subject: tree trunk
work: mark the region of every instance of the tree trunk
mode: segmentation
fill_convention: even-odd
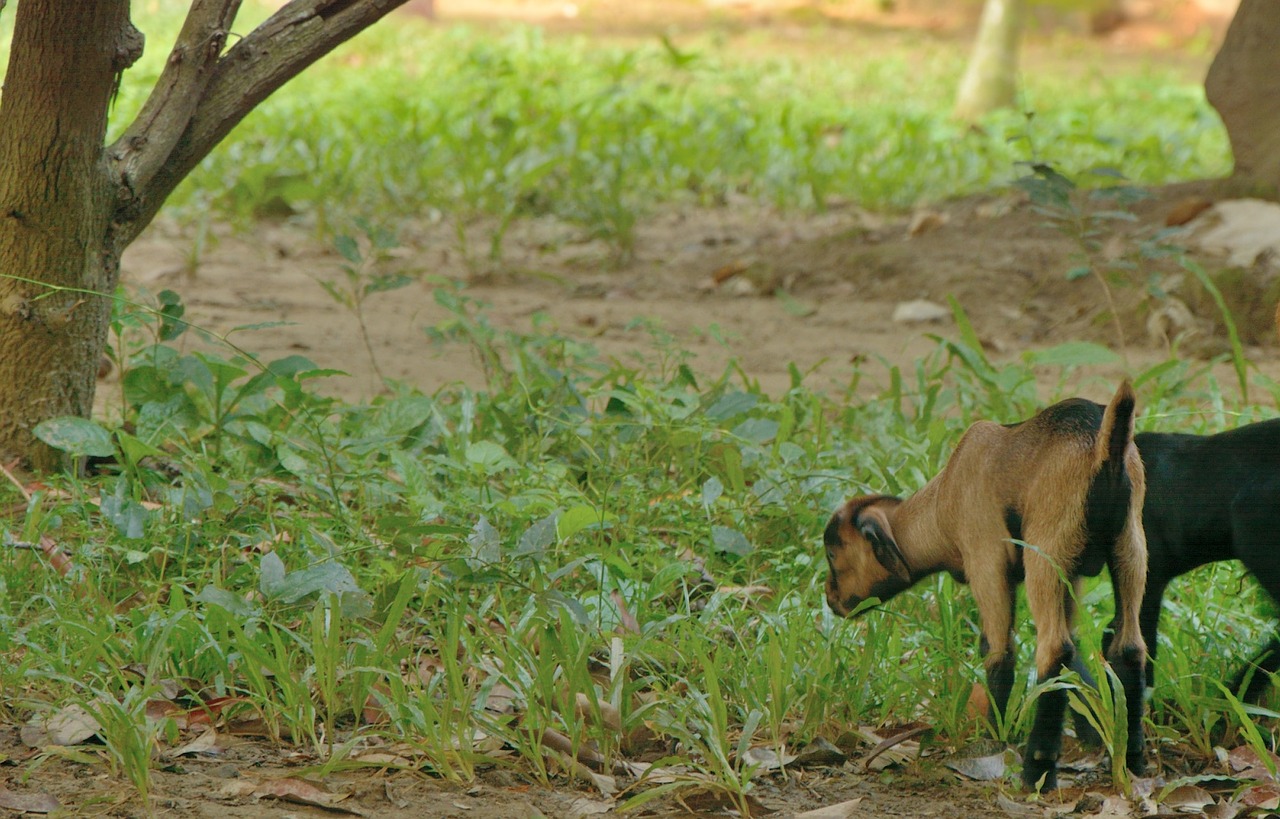
[[[109,104],[122,72],[142,54],[143,38],[129,21],[129,0],[22,0],[17,6],[9,64],[0,98],[0,279],[0,463],[18,462],[41,470],[62,466],[61,455],[37,441],[32,431],[42,420],[67,415],[86,417],[91,413],[98,366],[105,344],[121,254],[153,218],[170,192],[256,104],[319,58],[406,0],[293,0],[224,53],[228,34],[241,0],[193,0],[186,21],[157,85],[136,119],[114,145],[104,146]]]
[[[113,192],[104,171],[102,154],[108,107],[117,74],[141,54],[141,40],[128,21],[128,0],[50,0],[18,4],[9,64],[0,105],[0,256],[6,263],[0,283],[0,429],[0,455],[24,455],[38,468],[56,466],[52,451],[32,446],[31,430],[40,420],[61,415],[87,416],[91,410],[99,358],[104,348],[110,311],[109,295],[115,287],[118,257],[104,247]]]
[[[1224,122],[1234,156],[1233,183],[1241,191],[1273,197],[1280,195],[1280,3],[1275,0],[1242,0],[1221,47],[1210,67],[1205,82],[1206,95]]]
[[[1018,50],[1025,0],[986,0],[979,25],[972,54],[959,88],[954,114],[959,120],[971,122],[994,110],[1017,105],[1017,74]]]

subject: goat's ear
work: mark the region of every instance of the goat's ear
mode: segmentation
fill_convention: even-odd
[[[887,516],[882,509],[872,506],[861,511],[857,519],[857,526],[860,533],[871,545],[877,561],[894,576],[906,583],[911,583],[910,571],[906,561],[893,536],[892,529]]]

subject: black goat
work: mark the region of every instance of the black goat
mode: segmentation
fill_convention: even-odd
[[[1280,603],[1280,418],[1246,425],[1214,435],[1144,432],[1134,436],[1143,462],[1147,488],[1142,518],[1147,540],[1148,568],[1139,622],[1149,656],[1147,679],[1149,685],[1157,651],[1158,620],[1164,591],[1174,578],[1211,562],[1238,559],[1272,598]],[[1280,670],[1280,635],[1274,635],[1266,647],[1229,683],[1235,693],[1252,673],[1245,699],[1255,702],[1270,682],[1270,674]],[[1120,624],[1113,620],[1112,631]]]

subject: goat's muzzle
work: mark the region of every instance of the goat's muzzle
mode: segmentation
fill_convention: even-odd
[[[854,595],[841,599],[834,583],[829,583],[826,590],[826,597],[827,605],[834,614],[843,618],[849,618],[865,598]]]

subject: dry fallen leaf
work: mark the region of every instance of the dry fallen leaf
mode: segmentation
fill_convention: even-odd
[[[360,810],[343,806],[339,803],[351,795],[343,793],[335,794],[305,780],[294,778],[265,780],[254,789],[253,794],[261,798],[274,798],[289,802],[316,807],[335,812],[354,815],[363,815]]]
[[[1233,819],[1242,813],[1244,809],[1240,802],[1233,801],[1222,801],[1205,809],[1204,814],[1208,819]]]
[[[1007,756],[1011,751],[1003,751],[999,753],[976,757],[954,757],[944,762],[945,766],[955,771],[966,778],[977,781],[991,781],[1003,778],[1007,769]]]
[[[587,816],[602,815],[610,812],[614,806],[612,802],[591,799],[584,797],[579,797],[570,802],[566,808],[566,816],[570,819],[576,819]]]
[[[741,260],[734,260],[713,271],[711,278],[714,284],[718,285],[744,272],[748,269],[749,265],[745,262]]]
[[[764,747],[752,747],[745,751],[741,760],[746,766],[756,766],[753,776],[779,770],[793,762],[796,758],[794,754],[784,752],[780,755],[774,748]]]
[[[1200,812],[1207,806],[1214,804],[1216,800],[1207,790],[1194,785],[1182,785],[1171,790],[1160,799],[1161,805],[1179,812],[1195,813]]]
[[[600,720],[605,727],[616,733],[620,733],[622,729],[622,719],[619,710],[609,703],[605,702],[598,702],[594,705],[599,708]],[[585,719],[594,717],[594,709],[592,700],[585,694],[580,692],[575,695],[575,710],[578,716]]]
[[[219,736],[213,727],[207,727],[202,733],[184,745],[169,751],[167,755],[172,758],[193,754],[201,754],[212,755],[221,753],[226,749],[218,745]]]
[[[258,783],[250,780],[242,779],[232,779],[221,785],[218,790],[218,796],[225,798],[239,798],[248,796],[254,793],[258,787]]]
[[[907,233],[910,238],[914,238],[943,226],[950,220],[948,214],[936,211],[922,210],[914,213],[909,223]]]
[[[1238,777],[1242,779],[1275,780],[1262,759],[1251,747],[1241,746],[1230,751],[1227,757],[1227,763],[1230,770]],[[1276,768],[1280,770],[1280,757],[1270,752],[1271,761]]]
[[[61,806],[58,800],[50,794],[44,793],[24,793],[12,791],[0,786],[0,808],[21,813],[46,814],[58,810]]]
[[[860,797],[845,801],[837,804],[803,812],[795,815],[794,819],[849,819],[861,812],[859,807],[864,798]]]
[[[1110,795],[1105,798],[1099,812],[1092,815],[1089,819],[1128,819],[1140,815],[1131,803],[1123,797],[1116,795]]]
[[[1249,788],[1240,794],[1239,802],[1247,807],[1263,810],[1274,810],[1280,806],[1280,787],[1272,784],[1263,784]]]
[[[871,729],[859,728],[859,733],[870,741],[878,741],[876,746],[862,761],[863,771],[879,771],[892,766],[903,764],[917,758],[921,752],[919,742],[913,739],[932,730],[930,726],[920,723],[904,726],[888,737],[882,737],[881,733]]]
[[[97,720],[80,704],[71,704],[52,715],[45,718],[40,715],[33,717],[20,731],[21,740],[31,748],[46,745],[76,745],[81,744],[98,733],[102,729]]]
[[[611,598],[618,610],[620,623],[618,629],[619,633],[624,633],[641,634],[641,628],[636,617],[630,612],[621,594],[615,589],[610,592]]]
[[[676,799],[695,815],[709,815],[718,814],[732,810],[736,811],[738,807],[732,795],[720,788],[706,788],[698,787],[689,791],[677,792]],[[758,799],[747,793],[743,798],[750,810],[749,816],[761,816],[770,812]]]
[[[1165,218],[1165,226],[1170,227],[1185,225],[1214,204],[1211,200],[1200,197],[1188,197],[1177,202],[1168,211]]]
[[[1043,817],[1045,813],[1044,808],[1017,801],[1006,796],[1002,793],[997,793],[996,800],[998,805],[1006,815],[1017,817],[1027,817],[1027,819]]]
[[[803,768],[831,766],[842,766],[847,760],[847,756],[841,749],[822,737],[818,737],[798,751],[794,762],[795,766]]]

